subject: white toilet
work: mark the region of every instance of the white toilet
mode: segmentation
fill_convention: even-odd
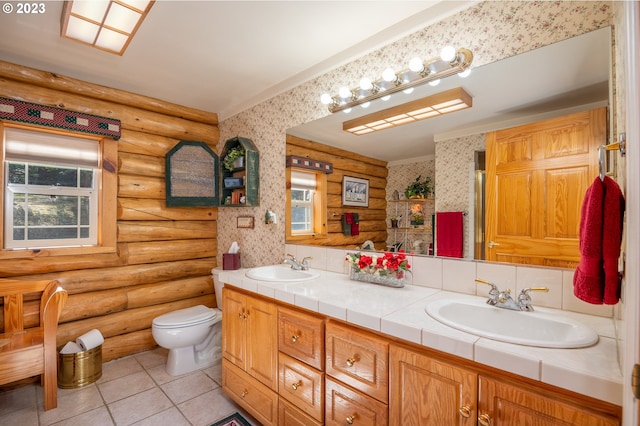
[[[152,334],[158,345],[169,350],[166,368],[167,373],[176,376],[209,366],[221,358],[221,310],[214,308],[209,308],[203,305],[192,307],[175,311],[156,317],[152,323]]]

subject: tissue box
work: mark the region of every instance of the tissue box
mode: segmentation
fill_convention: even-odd
[[[240,258],[240,253],[223,253],[223,270],[235,270],[240,269],[241,265]]]

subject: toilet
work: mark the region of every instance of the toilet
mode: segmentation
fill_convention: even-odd
[[[221,310],[214,308],[209,308],[203,305],[199,305],[192,307],[178,310],[156,317],[152,323],[152,335],[158,345],[169,350],[166,368],[167,373],[174,376],[183,374],[213,365],[217,361],[221,358]]]

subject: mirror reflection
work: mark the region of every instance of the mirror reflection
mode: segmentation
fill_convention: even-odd
[[[611,28],[605,28],[474,69],[468,78],[453,76],[443,80],[439,86],[418,87],[410,97],[400,93],[386,103],[379,102],[365,110],[357,107],[360,116],[461,86],[473,99],[472,107],[462,111],[357,137],[342,130],[342,123],[357,117],[355,108],[351,114],[338,113],[288,130],[287,155],[302,155],[312,159],[333,162],[334,173],[327,176],[326,234],[321,239],[311,236],[286,242],[329,246],[352,247],[370,243],[378,250],[400,247],[409,252],[439,255],[437,226],[434,222],[435,213],[455,212],[462,216],[462,249],[452,257],[572,267],[571,262],[535,261],[519,255],[509,259],[510,250],[515,252],[518,244],[504,244],[501,257],[491,257],[490,241],[485,239],[487,215],[486,200],[487,140],[495,137],[494,132],[603,108],[605,133],[610,114]],[[597,175],[597,153],[591,152],[581,160],[587,162],[579,174],[567,172],[554,184],[575,197],[564,207],[574,209],[580,202],[587,184]],[[341,201],[341,183],[344,175],[369,179],[369,203],[367,208],[344,206]],[[425,200],[408,200],[404,190],[419,177],[432,179],[433,191]],[[539,212],[523,211],[522,207],[534,202],[518,191],[528,186],[510,186],[510,198],[521,204],[519,214],[530,217],[539,216]],[[359,235],[344,235],[345,213],[356,213],[359,220]],[[555,222],[557,235],[577,232],[578,223],[558,223],[561,217],[545,215]],[[605,142],[609,135],[602,133],[597,140],[585,144],[587,150]],[[570,143],[555,137],[556,150],[566,152]],[[423,224],[410,223],[419,213],[423,218]],[[397,220],[397,228],[392,227],[391,219]],[[516,226],[533,226],[531,221]],[[516,154],[503,150],[502,155]]]

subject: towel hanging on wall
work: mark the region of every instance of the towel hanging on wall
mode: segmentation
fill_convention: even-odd
[[[463,212],[436,212],[436,251],[437,256],[442,256],[459,258],[463,258]]]
[[[617,183],[612,179],[606,176],[601,179],[599,175],[587,190],[582,207],[579,233],[580,261],[574,275],[574,295],[583,301],[594,304],[617,304],[620,297],[620,283],[621,279],[618,269],[625,203],[624,197]]]

